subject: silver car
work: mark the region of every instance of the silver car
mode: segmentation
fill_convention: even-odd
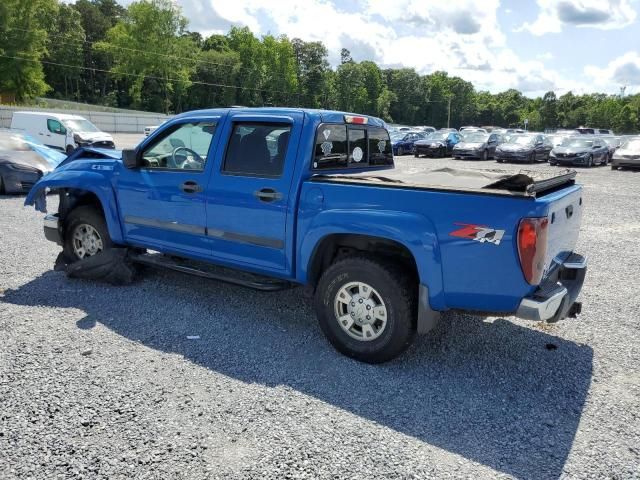
[[[611,160],[611,166],[612,170],[616,170],[622,167],[629,167],[640,168],[640,136],[625,139],[621,146],[615,151]]]

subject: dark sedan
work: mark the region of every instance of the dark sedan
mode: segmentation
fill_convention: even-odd
[[[424,139],[428,134],[425,132],[407,132],[401,131],[399,132],[392,133],[390,138],[394,155],[401,156],[405,154],[414,152],[414,143],[419,140]]]
[[[497,147],[495,157],[496,161],[500,163],[505,162],[523,162],[530,163],[547,161],[552,147],[550,141],[540,134],[517,134],[507,137],[506,141]]]
[[[583,135],[578,137],[569,137],[559,146],[554,148],[550,154],[549,161],[550,165],[580,165],[588,167],[595,165],[607,165],[609,158],[609,145],[597,136],[586,138]]]
[[[415,157],[422,155],[429,157],[444,157],[450,154],[456,144],[460,142],[461,138],[459,133],[453,132],[445,132],[439,131],[431,134],[423,140],[415,142]]]
[[[0,131],[0,194],[11,193],[27,193],[40,178],[53,170],[55,166],[65,159],[67,155],[44,146],[34,141],[30,137],[9,131]]]
[[[487,160],[495,155],[496,150],[501,141],[502,137],[496,133],[487,134],[489,133],[471,132],[473,133],[464,134],[462,140],[453,147],[452,156],[457,159],[463,159],[463,158]]]

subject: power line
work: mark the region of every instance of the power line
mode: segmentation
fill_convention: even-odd
[[[165,78],[153,75],[129,73],[90,67],[66,64],[42,60],[38,60],[21,57],[4,55],[0,55],[0,58],[4,58],[18,60],[27,61],[64,67],[101,72],[114,75],[118,75],[134,77],[139,77],[147,79],[152,79],[169,82],[170,81],[175,82],[188,83],[207,86],[211,86],[225,88],[229,88],[261,92],[278,93],[288,95],[300,95],[299,93],[274,90],[268,89],[230,85],[215,83],[205,82],[193,80],[188,80],[172,78]]]
[[[125,51],[134,52],[155,56],[174,59],[191,61],[193,62],[226,67],[233,67],[233,64],[225,64],[216,62],[212,62],[200,59],[175,55],[161,53],[126,47],[119,46],[105,41],[110,47]],[[57,41],[58,44],[69,45],[73,46],[80,43],[89,45],[91,49],[95,49],[94,44],[97,42],[91,42],[88,40],[79,40],[76,42],[69,42]],[[33,32],[32,30],[17,28],[12,28],[11,30],[29,33]],[[64,35],[48,33],[48,37],[60,37],[64,38]]]

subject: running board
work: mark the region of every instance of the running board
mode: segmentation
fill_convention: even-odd
[[[189,260],[178,259],[161,254],[139,253],[137,254],[130,254],[130,258],[133,262],[153,267],[167,269],[195,276],[224,282],[256,290],[265,291],[277,291],[286,289],[292,286],[290,282],[271,278],[217,266],[204,266],[193,261]]]

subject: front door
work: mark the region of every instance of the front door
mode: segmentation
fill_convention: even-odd
[[[137,169],[122,169],[116,181],[124,234],[128,243],[170,253],[181,253],[205,257],[210,256],[210,245],[206,236],[206,191],[208,174],[216,140],[217,118],[201,118],[171,125],[155,136],[151,137],[139,147],[143,166]]]
[[[303,113],[294,113],[283,116],[268,116],[237,114],[231,113],[221,138],[227,142],[226,150],[217,153],[215,173],[210,181],[207,214],[207,233],[212,242],[213,256],[224,262],[231,262],[271,272],[288,272],[291,266],[287,264],[287,246],[292,245],[292,216],[289,209],[296,203],[290,194],[303,118]]]

